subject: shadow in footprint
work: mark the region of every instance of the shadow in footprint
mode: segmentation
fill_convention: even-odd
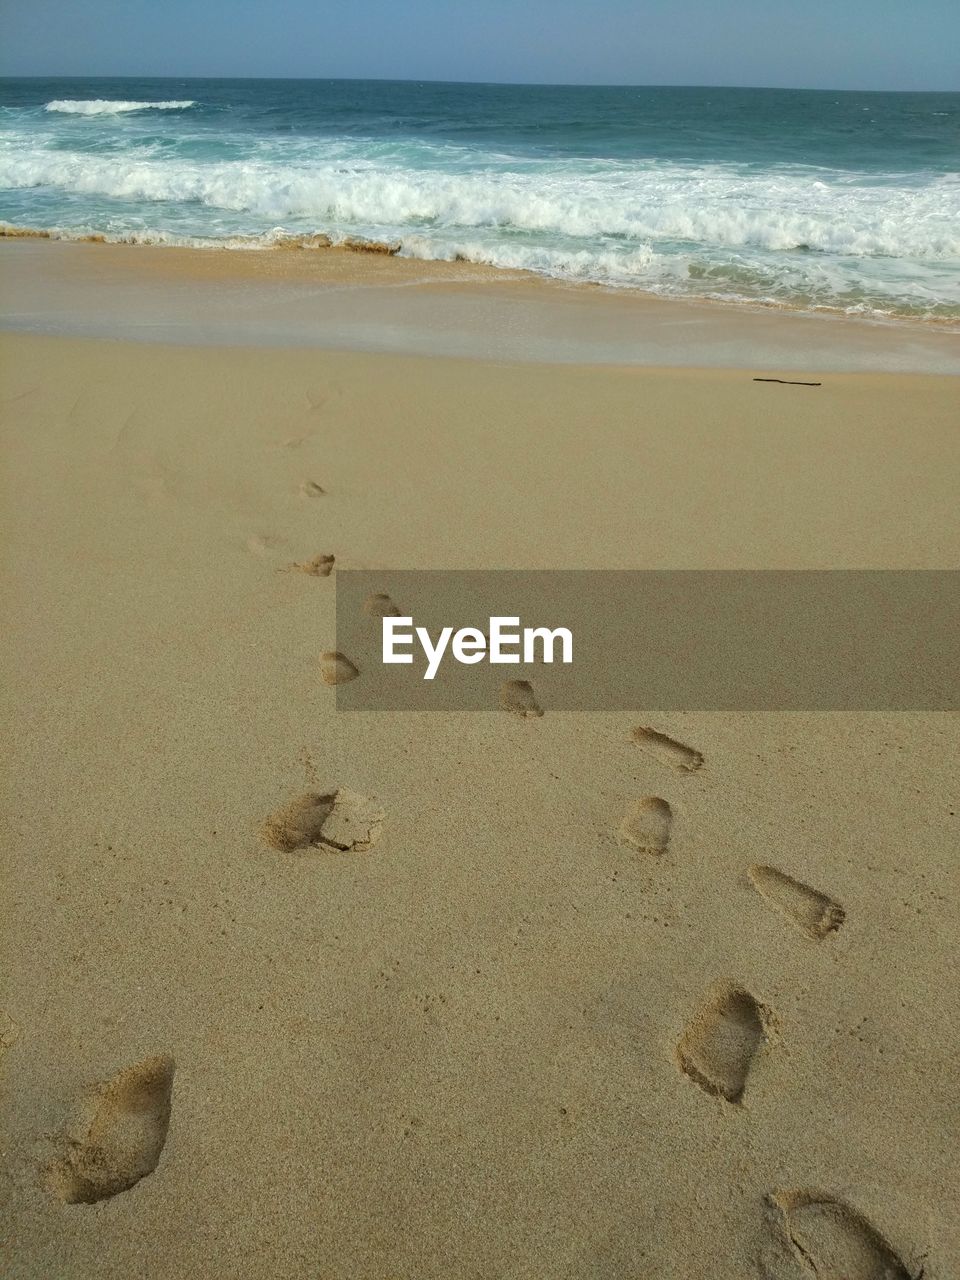
[[[683,771],[691,772],[700,768],[705,763],[702,753],[649,727],[641,726],[633,730],[632,735],[633,741],[647,753],[662,763]]]
[[[171,1110],[174,1062],[167,1054],[150,1057],[119,1073],[101,1088],[92,1103],[93,1113],[79,1138],[71,1140],[66,1155],[48,1167],[46,1178],[48,1189],[68,1203],[93,1203],[125,1191],[156,1169],[166,1141]]]
[[[304,562],[293,562],[284,568],[282,572],[297,572],[316,577],[329,577],[334,567],[335,559],[334,555],[319,554]]]
[[[336,685],[349,682],[357,678],[360,673],[357,667],[344,655],[338,651],[325,651],[320,656],[320,667],[321,679],[325,685]]]
[[[272,847],[285,853],[310,848],[317,848],[335,851],[364,851],[374,846],[381,836],[384,812],[375,801],[345,788],[341,788],[331,793],[306,792],[268,817],[261,829],[263,837]]]
[[[499,704],[502,709],[521,718],[537,718],[542,717],[544,713],[537,701],[531,683],[525,680],[511,680],[503,683],[500,688],[499,697]]]
[[[373,593],[364,600],[363,611],[368,616],[378,619],[385,617],[398,617],[403,616],[400,610],[388,594],[384,593]]]
[[[845,918],[844,909],[828,896],[770,866],[754,865],[749,868],[748,875],[755,890],[784,917],[814,940],[820,940],[841,926]]]
[[[795,1253],[818,1280],[911,1280],[910,1273],[891,1246],[865,1218],[843,1202],[816,1191],[779,1191],[770,1198],[783,1215],[784,1230]]]
[[[766,1036],[767,1012],[748,991],[735,985],[725,984],[716,990],[684,1030],[677,1046],[677,1057],[681,1070],[706,1092],[732,1103],[740,1102],[753,1061]]]
[[[621,822],[618,833],[619,842],[640,852],[656,855],[664,853],[668,846],[672,827],[672,811],[668,802],[660,797],[650,796],[639,800]]]

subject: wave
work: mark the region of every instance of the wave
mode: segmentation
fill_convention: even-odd
[[[548,170],[473,169],[465,172],[386,166],[362,160],[350,168],[314,162],[290,165],[273,158],[204,162],[128,154],[108,156],[37,148],[7,147],[0,154],[0,187],[11,189],[46,188],[67,194],[229,212],[254,222],[237,230],[252,230],[294,219],[325,230],[377,228],[382,236],[482,234],[502,240],[561,237],[591,251],[612,252],[686,246],[935,261],[960,258],[957,185],[944,179],[921,185],[891,182],[881,186],[850,178],[825,182],[795,171],[744,173],[716,166],[640,165],[604,173],[561,166]]]
[[[70,100],[65,99],[48,101],[43,108],[47,112],[89,116],[121,114],[149,110],[185,110],[196,105],[195,100],[139,101],[111,100],[105,99],[81,100]]]

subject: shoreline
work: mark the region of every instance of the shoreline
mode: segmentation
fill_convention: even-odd
[[[194,244],[164,239],[164,233],[116,233],[14,225],[0,222],[0,242],[25,240],[138,249],[175,251],[187,254],[249,254],[284,255],[306,253],[352,254],[394,259],[401,263],[417,264],[422,269],[462,269],[471,279],[524,280],[568,289],[593,291],[650,302],[659,301],[807,317],[818,317],[908,328],[920,326],[960,335],[960,315],[951,317],[875,311],[860,311],[824,305],[809,306],[773,299],[718,296],[714,294],[663,293],[633,285],[561,276],[529,268],[511,267],[475,260],[458,253],[454,258],[428,257],[405,253],[403,242],[351,236],[335,239],[325,232],[266,232],[259,235],[236,235],[217,240],[194,237]]]
[[[887,319],[711,299],[679,299],[471,263],[407,258],[378,242],[306,249],[297,246],[232,251],[0,234],[0,280],[6,301],[3,330],[208,345],[300,346],[532,362],[783,370],[960,374],[960,330],[940,321]]]

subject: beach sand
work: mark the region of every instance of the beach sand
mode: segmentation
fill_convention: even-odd
[[[15,1278],[320,1277],[421,1280],[711,1280],[905,1277],[946,1280],[960,1272],[957,1147],[958,735],[953,715],[559,714],[336,714],[328,682],[339,568],[951,567],[957,565],[958,383],[949,377],[821,374],[819,389],[752,382],[753,371],[535,365],[313,350],[182,347],[6,334],[2,338],[4,675],[7,724],[3,1043],[3,1272]],[[290,847],[328,812],[275,819],[293,799],[340,790],[336,833],[362,829],[370,848]],[[89,1087],[114,1081],[84,1117]],[[324,555],[315,572],[282,571]]]

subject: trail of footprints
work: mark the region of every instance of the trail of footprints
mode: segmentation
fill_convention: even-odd
[[[826,1192],[809,1190],[778,1190],[768,1197],[778,1216],[777,1229],[794,1260],[817,1280],[915,1280],[891,1245],[867,1219],[849,1205]],[[707,991],[681,1032],[674,1051],[679,1069],[706,1094],[736,1108],[748,1087],[751,1068],[775,1028],[775,1014],[742,985],[724,981]],[[747,880],[762,900],[807,938],[819,943],[843,925],[846,912],[834,898],[772,866],[757,864],[748,868]],[[667,799],[648,795],[635,802],[622,819],[618,832],[619,843],[643,854],[659,858],[668,851],[674,815]],[[649,726],[638,726],[630,737],[645,753],[667,767],[687,774],[702,768],[705,759],[700,752]]]
[[[158,1168],[170,1125],[175,1067],[171,1057],[157,1054],[121,1071],[94,1092],[74,1133],[65,1138],[62,1154],[45,1168],[47,1189],[68,1204],[93,1204],[129,1189]],[[868,1220],[846,1202],[816,1189],[775,1190],[768,1198],[784,1243],[798,1263],[818,1280],[914,1280],[892,1246]],[[685,1076],[708,1095],[734,1108],[740,1105],[748,1086],[751,1069],[775,1026],[774,1014],[748,990],[734,982],[722,981],[706,992],[679,1035],[675,1048],[676,1063]],[[265,819],[260,830],[265,843],[284,854],[316,850],[339,853],[371,850],[381,837],[385,815],[377,801],[343,787],[329,792],[311,791],[298,795]],[[747,879],[761,899],[807,938],[819,943],[844,924],[844,910],[833,898],[770,865],[750,866]],[[652,795],[639,798],[624,815],[617,833],[619,843],[639,854],[659,859],[669,852],[674,816],[668,800]],[[704,767],[703,753],[645,724],[634,729],[631,738],[640,750],[669,769],[690,775]],[[499,706],[522,720],[544,715],[529,681],[509,680],[500,685]],[[356,679],[361,672],[344,653],[330,650],[319,655],[320,678],[325,685],[336,685]],[[320,554],[280,569],[318,578],[330,577],[336,561],[332,554]],[[376,593],[366,599],[363,610],[372,619],[401,615],[390,595]],[[299,486],[302,499],[324,498],[324,487],[308,478]],[[271,539],[251,538],[247,548],[262,556],[275,545]],[[15,1026],[7,1019],[0,1047],[7,1048],[16,1039]]]
[[[683,1031],[676,1047],[676,1059],[682,1071],[705,1092],[733,1104],[740,1103],[753,1061],[767,1039],[773,1016],[749,991],[735,984],[722,983],[706,995]],[[843,924],[844,909],[831,898],[771,866],[755,865],[748,870],[749,881],[763,899],[812,940],[820,941]],[[674,816],[669,802],[658,796],[646,796],[635,802],[622,819],[618,832],[619,843],[643,854],[659,857],[668,851]],[[683,772],[695,772],[705,763],[702,753],[648,726],[639,726],[630,736],[639,747],[663,764]]]
[[[545,713],[537,698],[531,682],[522,678],[503,681],[499,688],[498,704],[501,709],[521,719],[538,719]],[[349,682],[359,677],[361,671],[348,656],[339,651],[328,650],[321,653],[319,663],[321,680],[325,685],[333,686]],[[401,617],[401,610],[388,593],[379,592],[368,595],[362,606],[364,614],[378,622],[385,617]],[[293,562],[279,572],[299,572],[317,577],[328,577],[334,569],[335,558],[331,555],[318,555],[303,563]],[[660,739],[678,753],[678,767],[689,769],[697,768],[703,759],[699,755],[650,730],[651,737]]]
[[[156,1169],[166,1142],[171,1113],[174,1066],[172,1058],[158,1054],[121,1071],[96,1091],[74,1136],[67,1137],[63,1154],[45,1169],[47,1189],[65,1202],[91,1204],[129,1189]],[[842,1201],[817,1190],[777,1190],[768,1199],[779,1215],[781,1234],[796,1260],[819,1280],[913,1280],[897,1253],[869,1221]],[[738,1107],[747,1088],[751,1068],[774,1026],[774,1015],[745,988],[733,982],[720,982],[707,992],[679,1036],[675,1051],[678,1068],[707,1095]],[[265,819],[260,835],[274,849],[287,853],[317,850],[339,853],[369,851],[381,837],[385,815],[377,801],[343,787],[327,793],[313,791],[300,794]],[[819,942],[844,924],[844,910],[833,898],[772,866],[756,864],[747,869],[748,880],[761,899],[809,939]],[[667,799],[648,795],[636,801],[624,816],[617,832],[619,843],[640,854],[659,858],[669,850],[674,814]],[[630,736],[637,746],[660,764],[683,773],[694,773],[705,764],[702,753],[651,727],[639,725]],[[544,715],[528,680],[508,680],[500,686],[500,708],[523,719]],[[320,674],[324,684],[335,685],[356,679],[360,673],[350,659],[336,650],[320,654]],[[401,615],[390,595],[378,592],[364,601],[364,612],[373,619]],[[285,569],[319,578],[331,575],[335,557],[323,554]],[[300,490],[304,497],[324,496],[320,485],[306,481]]]

